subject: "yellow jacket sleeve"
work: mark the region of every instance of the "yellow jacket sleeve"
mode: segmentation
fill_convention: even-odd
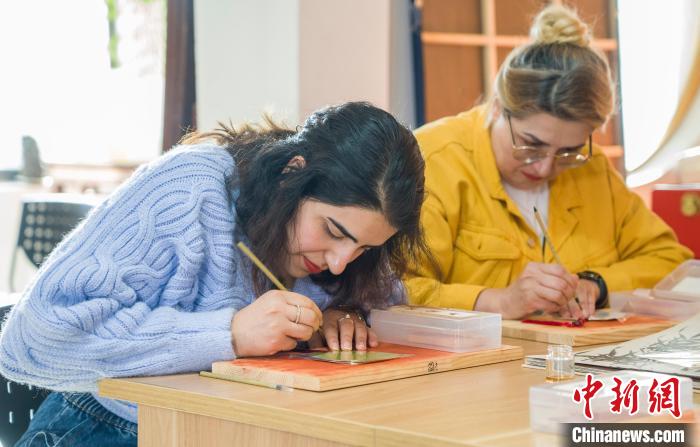
[[[472,309],[480,292],[486,287],[482,285],[475,285],[456,283],[444,283],[441,278],[452,269],[454,257],[454,244],[460,222],[461,190],[467,187],[466,182],[456,181],[454,176],[444,175],[455,167],[450,165],[452,159],[440,157],[429,157],[426,161],[426,189],[427,197],[421,211],[421,222],[428,246],[437,265],[433,266],[430,262],[424,262],[417,268],[415,273],[407,276],[406,284],[410,303],[429,306]],[[446,145],[442,150],[463,150],[458,144]]]
[[[614,204],[616,239],[619,261],[605,266],[590,265],[590,269],[602,275],[605,280],[609,290],[628,290],[641,287],[650,288],[684,261],[692,257],[690,250],[679,243],[671,228],[646,206],[638,195],[628,189],[620,175],[607,163],[607,176]]]
[[[555,262],[550,250],[543,250],[539,236],[504,189],[493,152],[486,120],[486,108],[479,107],[454,117],[444,118],[417,130],[416,135],[425,158],[426,199],[421,212],[422,229],[439,272],[426,260],[405,278],[411,304],[473,309],[479,294],[486,288],[504,288],[516,281],[529,262]],[[549,185],[548,232],[564,266],[572,272],[592,270],[603,276],[610,291],[652,287],[692,254],[688,249],[679,244],[671,229],[657,216],[649,210],[638,196],[627,188],[604,154],[594,145],[594,155],[585,165],[561,172]]]

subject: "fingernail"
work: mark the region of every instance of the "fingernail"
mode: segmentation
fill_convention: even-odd
[[[363,344],[358,344],[357,347],[358,350],[365,350],[366,348],[367,347]]]

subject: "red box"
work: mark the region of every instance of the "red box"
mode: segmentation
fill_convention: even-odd
[[[700,184],[660,184],[654,186],[652,193],[652,210],[662,218],[675,232],[680,242],[692,250],[696,259],[700,259]]]

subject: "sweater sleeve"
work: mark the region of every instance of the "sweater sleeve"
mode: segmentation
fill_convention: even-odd
[[[233,169],[232,159],[223,149],[209,148],[201,151],[176,150],[137,171],[131,179],[91,213],[83,223],[54,250],[11,313],[0,335],[0,372],[10,380],[58,390],[94,391],[99,378],[174,373],[208,368],[212,361],[234,357],[229,326],[235,310],[248,304],[242,288],[233,283],[236,257],[232,255],[233,214],[226,187],[226,179]]]

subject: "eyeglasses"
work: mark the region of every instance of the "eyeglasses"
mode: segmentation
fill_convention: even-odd
[[[555,163],[560,166],[567,168],[571,168],[583,165],[591,158],[592,154],[592,134],[590,134],[586,151],[586,144],[578,148],[570,149],[563,152],[558,152],[554,154]],[[515,159],[526,164],[531,164],[546,159],[549,155],[549,151],[526,145],[517,145],[515,139],[512,127],[510,113],[506,114],[512,142],[513,155]]]

